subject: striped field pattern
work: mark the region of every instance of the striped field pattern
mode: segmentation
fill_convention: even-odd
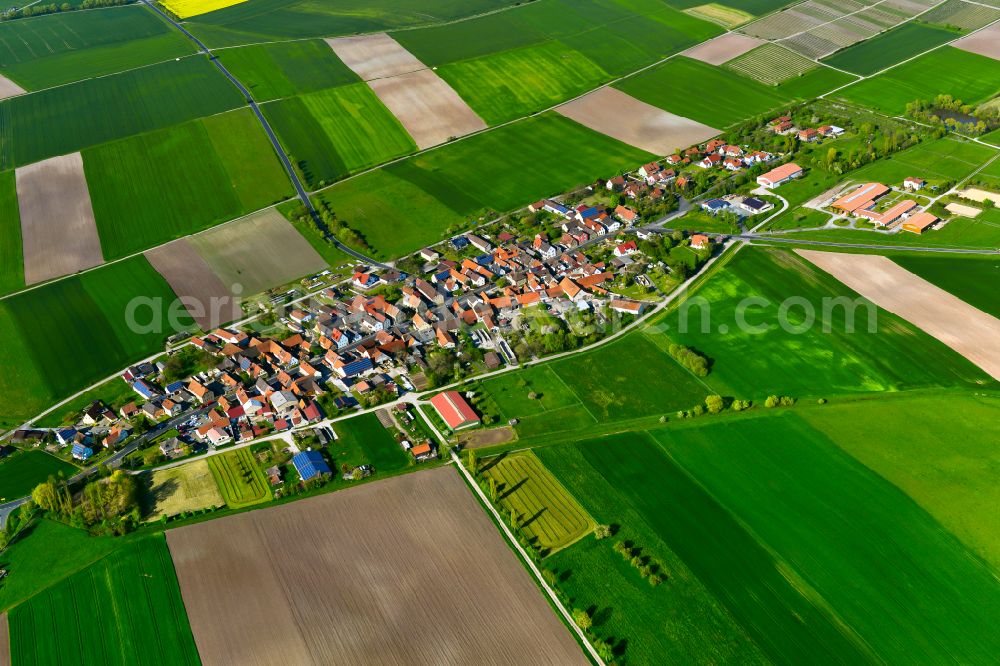
[[[768,43],[730,61],[724,65],[730,69],[768,85],[777,85],[787,80],[801,75],[813,69],[817,66],[815,62],[779,45]]]
[[[497,502],[506,509],[516,511],[519,515],[521,530],[528,539],[536,539],[539,546],[554,551],[572,544],[593,530],[594,522],[578,503],[552,475],[532,452],[527,452],[503,457],[493,463],[489,461],[484,464],[484,476],[495,479],[497,487]]]

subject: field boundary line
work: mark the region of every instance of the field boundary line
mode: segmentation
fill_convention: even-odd
[[[562,376],[555,370],[550,367],[546,368],[554,375],[555,375],[562,385],[574,395],[579,405],[583,407],[588,414],[593,419],[595,424],[600,423],[600,420],[595,417],[591,411],[580,397],[578,393],[571,387],[568,384]]]
[[[525,551],[501,517],[499,513],[483,492],[470,473],[462,463],[456,452],[452,451],[451,456],[453,462],[477,496],[490,513],[495,521],[499,526],[510,546],[514,548],[535,579],[536,583],[545,591],[551,602],[558,610],[564,621],[575,634],[585,651],[593,661],[600,666],[606,666],[604,662],[583,631],[573,620],[571,616],[554,591],[544,579],[541,572]]]

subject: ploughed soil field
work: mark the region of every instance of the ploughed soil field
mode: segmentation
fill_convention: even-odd
[[[0,666],[10,666],[10,658],[9,643],[8,626],[6,614],[0,614]]]
[[[198,649],[204,664],[269,665],[279,663],[310,664],[434,664],[513,663],[587,664],[582,652],[455,471],[444,466],[301,501],[169,531],[167,538]]]
[[[330,39],[325,40],[344,63],[366,81],[379,78],[389,77],[425,69],[425,65],[388,35],[381,33],[367,35]]]
[[[765,43],[763,40],[737,33],[727,33],[714,39],[702,43],[683,52],[682,55],[713,65],[721,65]]]

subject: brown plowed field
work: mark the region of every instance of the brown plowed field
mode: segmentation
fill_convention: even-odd
[[[429,68],[418,71],[369,81],[369,86],[390,111],[394,114],[414,140],[421,150],[446,142],[451,138],[465,135],[486,128],[486,124],[445,81]]]
[[[29,285],[101,265],[104,261],[80,152],[48,159],[16,169],[15,176],[22,231],[25,283]]]
[[[765,43],[764,41],[756,38],[736,33],[728,33],[686,50],[681,55],[713,65],[721,65]]]
[[[878,306],[903,318],[950,347],[996,379],[1000,381],[1000,320],[968,304],[946,291],[910,272],[883,256],[852,254],[806,250],[795,250],[802,256]]]
[[[424,64],[388,35],[383,33],[340,38],[326,39],[328,44],[342,61],[365,81],[395,76],[427,68]]]
[[[454,469],[444,467],[410,474],[288,504],[169,531],[167,537],[198,649],[205,665],[269,666],[276,664],[587,664],[583,654]]]
[[[303,276],[326,268],[327,263],[298,231],[277,210],[269,209],[240,220],[198,234],[189,240],[204,260],[227,287],[239,284],[242,295],[247,296],[287,283]]]
[[[187,239],[179,239],[143,253],[150,263],[168,283],[202,330],[209,331],[223,324],[240,318],[242,312],[227,285],[220,279]]]
[[[1000,24],[995,24],[976,33],[960,39],[952,44],[954,46],[960,49],[995,59],[1000,61]]]
[[[9,645],[9,631],[6,613],[0,614],[0,666],[11,666],[10,650]]]
[[[556,111],[569,118],[596,131],[657,155],[666,155],[700,142],[719,134],[719,130],[686,118],[665,111],[634,98],[627,94],[609,86],[597,90],[558,107]]]
[[[17,84],[4,76],[0,75],[0,100],[26,93],[26,91]]]

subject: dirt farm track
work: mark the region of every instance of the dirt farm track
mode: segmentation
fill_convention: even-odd
[[[205,665],[269,666],[273,664],[510,664],[514,663],[587,664],[584,655],[453,468],[443,467],[386,480],[281,506],[169,531],[167,538],[199,652]]]

